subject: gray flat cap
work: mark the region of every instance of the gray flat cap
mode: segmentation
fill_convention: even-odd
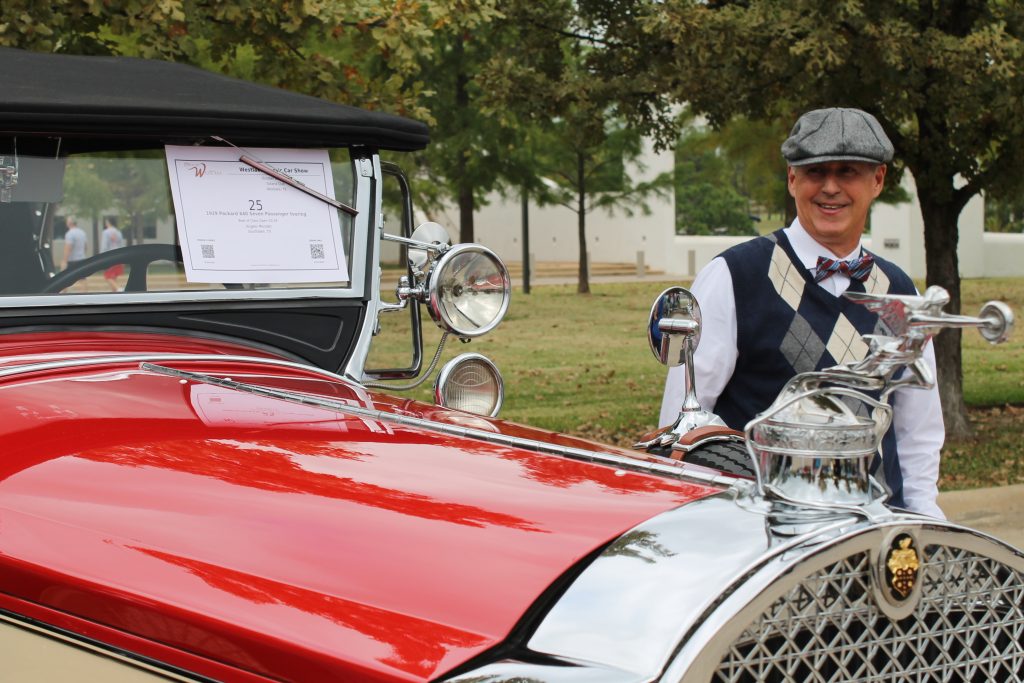
[[[893,145],[875,117],[859,109],[843,108],[829,108],[810,111],[802,115],[793,128],[789,137],[781,146],[782,155],[790,166],[799,166],[834,161],[858,161],[879,164],[890,162],[894,152]]]

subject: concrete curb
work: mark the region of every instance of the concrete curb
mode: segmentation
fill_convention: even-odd
[[[939,493],[938,504],[949,520],[990,534],[1024,551],[1024,485],[1007,486]]]

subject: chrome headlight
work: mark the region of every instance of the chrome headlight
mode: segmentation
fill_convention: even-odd
[[[458,356],[447,363],[439,372],[435,385],[435,401],[439,405],[493,418],[500,410],[503,400],[503,380],[495,365],[488,359],[480,354],[468,353]]]
[[[502,320],[508,308],[511,294],[511,283],[508,271],[501,261],[494,253],[482,246],[473,244],[462,244],[454,247],[445,252],[429,274],[426,301],[431,317],[438,325],[462,338],[480,337],[495,328]]]

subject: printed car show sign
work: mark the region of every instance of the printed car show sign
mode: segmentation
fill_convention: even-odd
[[[230,147],[167,146],[166,155],[178,230],[188,282],[203,283],[292,283],[348,281],[348,271],[336,208],[239,160],[244,153],[322,194],[334,199],[333,177],[327,151],[265,148],[240,150]]]

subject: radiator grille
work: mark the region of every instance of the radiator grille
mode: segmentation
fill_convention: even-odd
[[[945,681],[1024,681],[1024,575],[995,560],[957,548],[930,544],[923,551],[922,598],[913,615],[895,622],[877,608],[871,587],[871,565],[868,553],[856,553],[811,575],[771,605],[733,642],[712,679],[721,682],[804,681],[831,683],[859,681],[913,681],[917,683]]]

